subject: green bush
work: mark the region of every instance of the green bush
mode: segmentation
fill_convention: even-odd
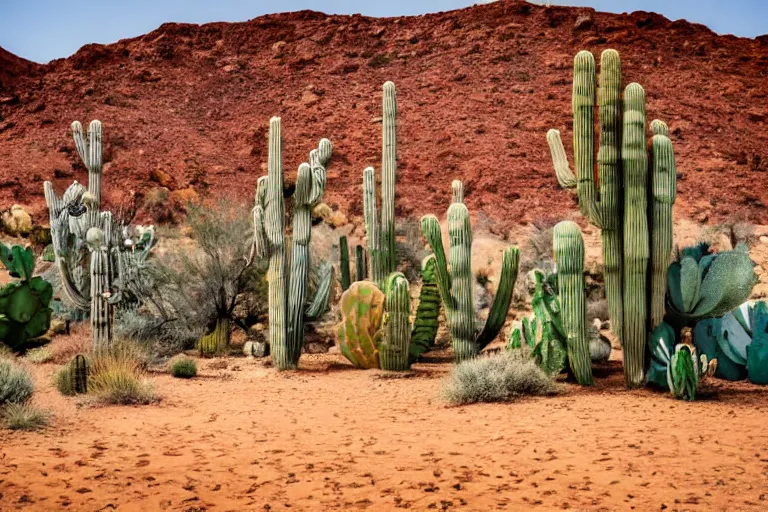
[[[72,377],[69,364],[66,364],[55,371],[53,375],[53,385],[62,395],[69,396],[74,396],[76,393],[74,387],[74,381]]]
[[[4,418],[6,426],[12,430],[24,430],[28,431],[37,430],[47,426],[49,423],[50,414],[46,411],[35,408],[27,404],[14,403],[7,406],[4,411]]]
[[[101,403],[112,405],[148,404],[156,401],[157,397],[154,392],[150,383],[144,379],[144,372],[147,362],[145,358],[146,354],[139,345],[127,343],[117,343],[108,350],[91,354],[90,360],[91,366],[87,392],[95,394]]]
[[[0,406],[17,403],[18,404],[24,403],[30,399],[33,393],[34,388],[31,376],[27,370],[19,367],[9,360],[0,360]]]
[[[171,366],[171,376],[178,378],[191,378],[197,376],[197,365],[195,360],[188,357],[177,359]]]
[[[454,367],[442,390],[443,397],[451,404],[459,405],[480,402],[494,402],[511,401],[521,396],[543,396],[556,394],[558,389],[553,379],[540,369],[533,359],[520,351],[509,351],[499,354],[465,361]]]

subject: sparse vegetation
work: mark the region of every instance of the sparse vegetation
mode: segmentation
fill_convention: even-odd
[[[194,359],[187,357],[182,357],[171,364],[171,374],[173,377],[186,379],[195,377],[197,374],[197,364]]]
[[[451,404],[460,405],[481,402],[498,402],[511,401],[523,396],[544,396],[557,394],[558,389],[553,379],[549,376],[529,357],[521,351],[508,351],[503,353],[461,362],[453,369],[442,390],[443,397]]]
[[[4,420],[7,427],[12,430],[17,430],[34,431],[48,426],[50,419],[50,413],[27,404],[14,403],[6,406],[3,412]]]
[[[18,366],[10,360],[0,360],[0,407],[9,404],[21,404],[27,402],[31,397],[34,391],[34,387],[31,376],[27,370]]]
[[[49,346],[39,347],[40,348],[31,349],[26,352],[25,357],[28,361],[34,364],[43,364],[49,362],[53,360],[54,356],[53,350]]]

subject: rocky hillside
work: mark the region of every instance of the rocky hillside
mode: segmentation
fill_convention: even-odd
[[[355,16],[331,16],[309,11],[260,17],[244,23],[167,24],[146,35],[108,45],[87,45],[70,57],[39,66],[0,50],[0,210],[18,202],[27,206],[38,221],[46,219],[41,182],[52,178],[62,190],[72,179],[86,180],[68,132],[70,121],[98,118],[104,122],[105,197],[115,208],[143,207],[150,189],[163,185],[181,197],[195,195],[251,201],[257,178],[265,172],[267,120],[275,114],[283,117],[285,164],[291,175],[322,136],[333,139],[336,154],[329,168],[327,203],[353,217],[361,214],[361,171],[379,160],[381,83],[392,79],[398,86],[399,127],[398,215],[414,216],[429,212],[443,213],[449,202],[451,178],[465,180],[469,207],[495,231],[517,224],[559,217],[576,210],[575,198],[557,188],[544,135],[549,127],[560,128],[569,150],[572,58],[578,50],[616,48],[622,55],[625,82],[639,81],[647,88],[649,117],[668,121],[677,153],[679,176],[678,211],[700,222],[745,218],[755,223],[768,224],[768,38],[748,39],[716,35],[705,27],[644,12],[621,15],[597,13],[591,9],[535,6],[516,0],[501,1],[456,11],[413,17],[378,19]]]

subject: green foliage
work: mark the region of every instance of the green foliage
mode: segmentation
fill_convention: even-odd
[[[195,377],[197,374],[197,364],[194,359],[187,357],[182,357],[173,362],[171,368],[171,374],[173,377],[186,379]]]
[[[442,388],[442,395],[450,403],[458,405],[480,402],[496,402],[511,401],[523,396],[544,396],[556,394],[558,389],[552,377],[542,370],[535,362],[520,351],[507,351],[500,354],[463,361],[456,365]]]
[[[49,306],[53,295],[53,290],[50,284],[40,277],[33,277],[35,259],[31,248],[23,248],[17,245],[9,248],[0,242],[0,260],[11,275],[20,280],[9,283],[0,289],[0,339],[13,350],[18,351],[23,349],[25,345],[30,339],[43,335],[49,328],[52,311]]]
[[[48,362],[52,360],[54,356],[53,350],[47,346],[29,349],[25,354],[25,359],[34,364],[43,364]]]
[[[46,411],[33,407],[27,404],[14,403],[5,407],[3,414],[5,423],[8,429],[14,430],[35,431],[48,426],[50,419],[50,413]]]
[[[0,359],[0,406],[16,403],[25,403],[30,399],[34,391],[34,387],[31,376],[29,372],[10,361]]]
[[[700,382],[707,376],[714,375],[718,363],[717,359],[708,360],[706,354],[697,355],[697,350],[692,341],[690,328],[683,328],[681,343],[677,343],[674,330],[669,324],[662,322],[653,332],[650,337],[649,344],[651,359],[650,369],[648,373],[648,382],[668,390],[677,398],[688,400],[694,400]]]
[[[544,371],[550,374],[558,374],[567,368],[568,361],[567,354],[566,336],[563,328],[559,301],[555,288],[551,283],[556,281],[556,274],[551,274],[546,279],[543,272],[537,269],[533,271],[535,283],[535,288],[531,303],[533,314],[530,318],[523,318],[521,328],[512,329],[507,349],[521,349],[523,342],[531,349],[531,356]]]
[[[757,280],[754,270],[755,263],[750,259],[747,245],[739,244],[734,250],[711,254],[707,244],[701,244],[678,251],[676,260],[668,268],[668,286],[667,293],[668,313],[672,319],[683,324],[689,324],[701,319],[720,317],[737,307],[748,299]]]

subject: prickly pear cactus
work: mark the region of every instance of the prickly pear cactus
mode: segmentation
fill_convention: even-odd
[[[342,296],[340,306],[342,320],[338,332],[338,342],[341,353],[353,364],[359,368],[372,369],[379,368],[379,348],[384,335],[384,328],[383,321],[384,317],[385,295],[373,282],[367,281],[354,282]]]
[[[0,243],[0,261],[9,272],[11,276],[20,279],[0,288],[0,340],[14,350],[21,350],[26,342],[31,339],[45,334],[49,328],[52,311],[49,306],[53,295],[53,290],[50,284],[40,277],[33,277],[34,265],[34,254],[30,248],[25,249],[18,245],[10,248]]]

